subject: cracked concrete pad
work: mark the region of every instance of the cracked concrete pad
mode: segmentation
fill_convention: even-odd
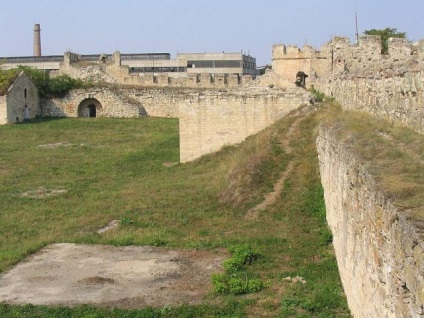
[[[127,308],[141,308],[147,306],[159,307],[168,305],[189,304],[195,304],[200,303],[205,295],[211,291],[210,274],[223,271],[222,265],[224,258],[228,256],[225,252],[213,253],[204,251],[182,250],[172,250],[164,248],[140,246],[119,247],[100,245],[80,245],[63,243],[49,246],[32,255],[9,271],[0,275],[0,302],[15,304],[54,305],[72,306],[82,304],[89,304],[100,306]]]

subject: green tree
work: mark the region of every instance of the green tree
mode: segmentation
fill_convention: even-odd
[[[267,69],[272,69],[272,65],[266,64],[264,67],[259,70],[259,75],[263,75],[265,74]]]
[[[18,68],[19,70],[24,71],[31,78],[35,85],[38,89],[40,96],[45,97],[49,92],[49,87],[50,77],[48,73],[48,72],[31,67],[19,65]]]
[[[0,96],[6,94],[6,93],[8,89],[12,84],[18,76],[20,71],[16,69],[2,69],[0,66]]]
[[[81,88],[86,86],[82,80],[73,78],[65,74],[54,77],[50,77],[49,73],[43,70],[39,70],[31,67],[23,66],[18,66],[18,69],[26,72],[28,76],[32,79],[34,83],[37,87],[41,97],[58,96],[62,96],[66,94],[69,90],[77,88]]]
[[[390,28],[388,27],[384,29],[377,29],[365,30],[364,34],[369,35],[377,35],[381,37],[382,50],[381,54],[388,54],[388,39],[391,38],[406,38],[406,32],[400,32],[395,28]]]

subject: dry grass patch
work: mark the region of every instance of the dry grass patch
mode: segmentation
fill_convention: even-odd
[[[48,189],[44,187],[38,187],[38,188],[31,190],[23,192],[20,196],[24,198],[41,199],[42,199],[67,193],[69,191],[65,189]]]
[[[424,219],[424,179],[424,136],[416,133],[408,128],[397,125],[385,120],[376,118],[366,114],[357,112],[335,112],[323,124],[333,127],[335,134],[356,153],[359,159],[366,165],[377,181],[377,186],[398,206],[409,213],[418,221]]]

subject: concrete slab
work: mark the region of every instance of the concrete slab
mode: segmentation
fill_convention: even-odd
[[[222,265],[224,258],[228,256],[223,252],[214,254],[206,251],[172,250],[164,248],[140,246],[119,247],[100,245],[82,245],[62,243],[49,246],[32,255],[9,271],[0,275],[0,302],[15,304],[54,305],[61,305],[70,306],[82,304],[90,304],[100,306],[126,308],[140,308],[148,306],[160,307],[168,305],[189,304],[200,303],[206,294],[211,291],[210,274],[223,271]]]

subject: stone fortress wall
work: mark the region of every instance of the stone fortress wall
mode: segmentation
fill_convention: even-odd
[[[189,74],[185,77],[170,77],[165,73],[154,76],[131,75],[127,66],[122,66],[119,52],[114,53],[110,61],[98,62],[82,62],[78,54],[67,52],[58,74],[64,74],[87,81],[103,83],[103,87],[72,91],[62,98],[50,99],[42,101],[42,108],[44,116],[90,117],[89,107],[95,107],[97,116],[125,117],[150,116],[179,118],[180,134],[180,162],[192,161],[201,156],[218,150],[222,147],[240,142],[250,135],[258,132],[281,118],[290,111],[310,101],[311,95],[303,89],[281,79],[273,73],[256,80],[248,75],[241,76],[233,75]]]
[[[145,109],[142,104],[138,101],[129,97],[130,96],[105,88],[93,88],[89,89],[79,89],[73,90],[61,98],[57,98],[41,99],[41,110],[42,116],[55,117],[89,117],[88,107],[93,104],[96,109],[96,116],[92,117],[124,117],[129,118],[134,117],[138,117],[147,115]]]
[[[332,71],[327,78],[318,78],[315,86],[329,96],[333,96],[341,103],[343,108],[363,111],[381,117],[406,125],[420,133],[424,133],[424,66],[423,62],[424,54],[424,40],[413,45],[402,39],[389,39],[389,55],[383,55],[379,53],[381,48],[379,38],[371,37],[362,48],[350,45],[348,41],[341,39],[333,43],[334,57]]]
[[[334,236],[333,242],[342,280],[348,299],[349,307],[355,317],[424,317],[424,256],[423,234],[419,224],[410,222],[404,212],[398,210],[392,201],[375,188],[375,180],[346,144],[339,140],[331,128],[321,128],[317,144],[320,161],[321,180],[324,188],[328,222]],[[308,46],[301,49],[291,46],[277,45],[273,47],[273,70],[284,79],[294,82],[297,71],[308,73],[307,86],[312,86],[337,100],[345,110],[362,111],[409,127],[420,133],[424,133],[424,40],[413,44],[403,39],[389,39],[389,55],[382,55],[380,38],[375,36],[362,36],[357,44],[351,44],[348,38],[336,37],[317,51]]]
[[[192,94],[182,101],[179,106],[180,130],[180,162],[191,161],[203,155],[217,151],[225,145],[232,145],[242,142],[245,138],[262,130],[301,105],[310,102],[310,94],[299,88],[295,88],[283,90],[263,89],[255,89],[247,87],[242,90],[220,91],[213,91]]]
[[[277,45],[273,46],[273,69],[275,73],[291,82],[295,81],[296,73],[301,70],[308,75],[307,82],[308,87],[313,86],[327,95],[334,97],[339,101],[344,109],[361,110],[377,116],[387,118],[394,122],[405,124],[419,132],[424,133],[424,99],[424,41],[410,43],[405,39],[389,39],[388,48],[388,55],[381,54],[381,44],[379,36],[361,36],[357,44],[352,44],[348,38],[340,37],[335,37],[318,51],[313,50],[310,46],[305,46],[301,49],[294,46]]]
[[[346,142],[340,139],[335,127],[321,127],[317,143],[320,166],[321,181],[324,188],[327,221],[333,234],[333,242],[340,274],[351,312],[355,318],[380,317],[396,318],[401,317],[424,317],[424,244],[422,228],[408,217],[408,211],[399,207],[377,186],[378,182],[368,169],[351,149],[351,141]]]
[[[79,89],[73,90],[63,97],[43,100],[41,104],[43,116],[64,117],[89,117],[88,107],[93,104],[96,109],[96,117],[133,117],[146,116],[179,118],[180,140],[180,162],[187,162],[209,153],[217,151],[223,146],[239,143],[249,136],[260,131],[284,116],[289,112],[310,100],[310,94],[299,88],[275,89],[248,86],[242,89],[220,89],[160,88],[139,88],[127,87]]]

